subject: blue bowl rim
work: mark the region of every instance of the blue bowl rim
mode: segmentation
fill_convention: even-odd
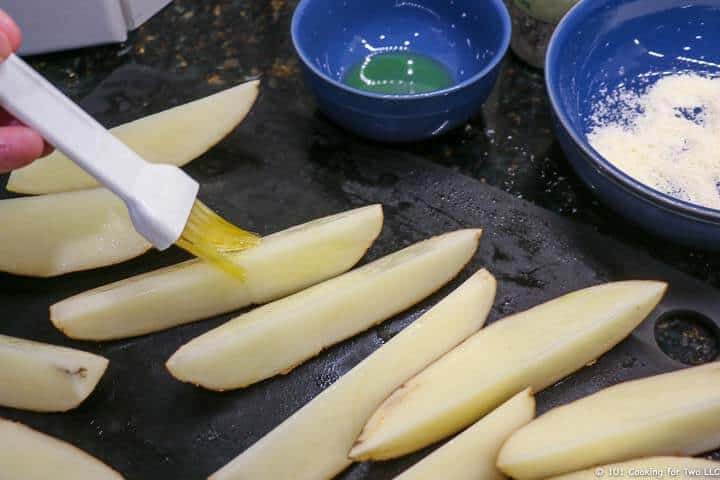
[[[581,0],[565,15],[556,28],[550,40],[545,61],[545,82],[552,108],[556,118],[576,145],[593,161],[599,172],[629,193],[636,197],[649,201],[657,206],[683,216],[702,220],[709,223],[720,224],[720,210],[684,201],[654,189],[630,176],[621,170],[609,161],[590,145],[584,136],[580,136],[572,127],[566,112],[560,108],[558,93],[554,87],[555,70],[553,66],[557,51],[560,47],[560,36],[567,30],[572,31],[572,23],[587,20],[581,16],[590,5],[598,6],[597,0]]]
[[[291,36],[294,48],[302,61],[312,72],[338,88],[353,94],[380,100],[415,100],[446,95],[461,90],[485,77],[496,68],[505,56],[510,46],[512,30],[512,22],[508,9],[502,0],[482,0],[493,4],[501,16],[502,21],[503,35],[501,46],[484,69],[464,81],[445,89],[424,93],[408,95],[379,94],[365,91],[346,85],[330,77],[315,66],[308,58],[304,50],[300,45],[298,39],[299,17],[313,0],[301,0],[293,14],[291,28]]]

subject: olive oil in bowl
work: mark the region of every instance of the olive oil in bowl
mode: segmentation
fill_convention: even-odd
[[[379,94],[400,95],[409,95],[433,92],[451,87],[454,83],[453,77],[448,69],[441,63],[425,55],[403,51],[398,52],[386,52],[374,54],[367,57],[359,64],[349,70],[344,79],[345,84],[363,91]]]

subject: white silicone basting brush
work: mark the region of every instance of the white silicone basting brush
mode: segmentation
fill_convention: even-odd
[[[243,276],[240,267],[229,258],[228,253],[240,251],[259,244],[259,237],[240,229],[221,218],[196,199],[199,187],[198,183],[176,166],[149,163],[120,141],[17,56],[12,55],[0,65],[0,105],[21,121],[39,132],[48,141],[117,195],[125,202],[136,230],[159,250],[163,250],[174,244],[236,276]]]

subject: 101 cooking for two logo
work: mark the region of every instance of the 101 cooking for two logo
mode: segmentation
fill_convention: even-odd
[[[674,467],[670,466],[661,468],[645,467],[632,467],[628,468],[622,467],[598,467],[595,471],[596,478],[620,478],[624,477],[631,478],[651,478],[655,479],[679,477],[701,478],[708,477],[720,477],[720,466],[716,467],[697,468],[687,467]]]

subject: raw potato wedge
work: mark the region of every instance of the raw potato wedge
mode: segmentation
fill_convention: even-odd
[[[495,410],[396,478],[396,480],[502,480],[506,477],[496,468],[496,459],[502,445],[514,431],[531,421],[535,414],[535,400],[529,388],[513,397]]]
[[[0,232],[0,270],[19,275],[48,277],[115,264],[139,256],[152,246],[135,231],[123,202],[107,189],[94,189],[22,198],[0,200],[0,225],[4,225]]]
[[[259,81],[251,81],[215,94],[111,129],[112,133],[146,160],[155,163],[163,163],[182,166],[197,158],[219,142],[241,123],[253,106],[259,91]],[[12,173],[6,186],[9,191],[32,194],[54,193],[99,187],[97,181],[57,150],[52,154]]]
[[[236,256],[246,273],[246,280],[240,282],[204,262],[193,260],[130,278],[73,296],[50,307],[51,320],[56,327],[70,337],[91,340],[110,340],[144,334],[228,312],[256,303],[264,303],[290,294],[346,271],[359,261],[379,234],[383,223],[382,206],[372,205],[312,221],[263,238],[261,245]]]
[[[495,279],[485,269],[474,275],[447,297],[342,377],[289,418],[235,459],[211,476],[211,480],[322,480],[332,478],[351,464],[347,454],[366,420],[380,403],[401,383],[457,344],[482,326],[493,303],[496,287]]]
[[[714,363],[638,380],[622,383],[548,412],[513,434],[503,447],[498,458],[498,466],[507,474],[520,480],[544,478],[608,463],[659,455],[694,455],[720,447],[720,363]]]
[[[668,479],[679,480],[695,480],[720,476],[720,463],[704,459],[685,457],[653,457],[630,461],[597,467],[555,477],[549,480],[597,480],[602,477],[615,478],[622,478],[628,480],[664,480]]]
[[[77,350],[0,335],[0,405],[14,408],[44,412],[61,412],[75,408],[87,398],[94,389],[107,368],[108,360],[100,356]],[[0,478],[2,478],[2,470],[0,466]]]
[[[21,424],[0,418],[0,480],[123,480],[122,476],[117,472],[90,455],[70,444],[39,432]]]
[[[622,340],[650,313],[660,300],[666,288],[662,282],[631,281],[606,284],[574,292],[497,322],[472,337],[409,381],[389,397],[369,421],[350,455],[357,460],[394,458],[417,450],[460,431],[523,389],[530,387],[535,391],[542,390],[597,358]]]
[[[481,230],[460,230],[421,242],[350,272],[269,304],[262,306],[196,338],[180,348],[167,362],[168,369],[177,379],[215,390],[240,388],[291,370],[327,347],[342,341],[377,324],[423,299],[435,291],[455,276],[476,252]]]

